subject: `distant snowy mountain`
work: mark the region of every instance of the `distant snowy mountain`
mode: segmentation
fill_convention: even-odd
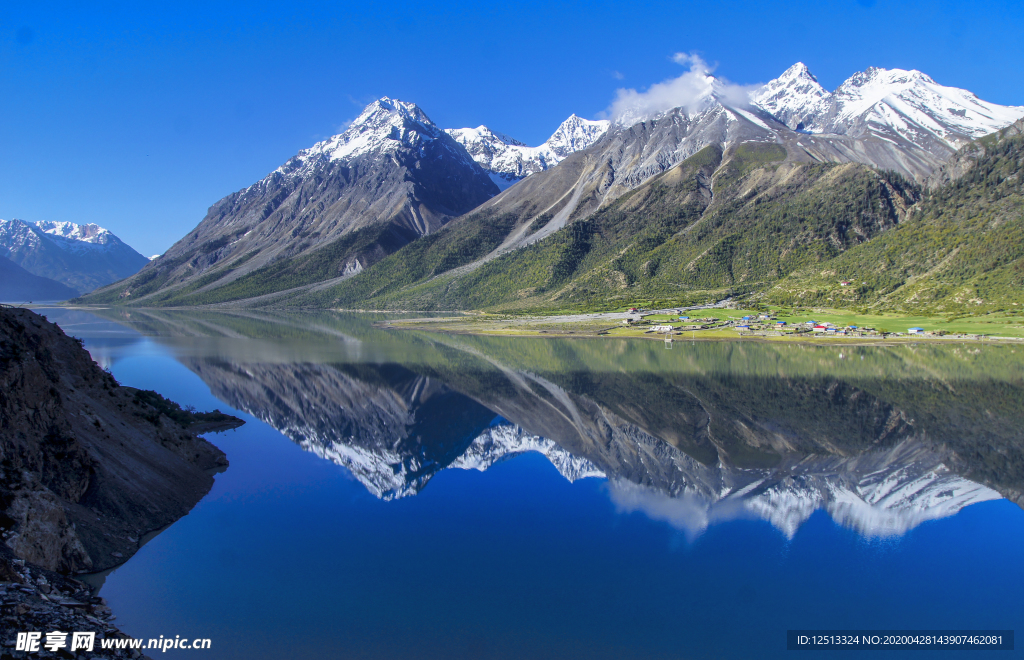
[[[833,94],[824,90],[803,63],[798,63],[751,95],[752,103],[793,130],[858,137],[874,135],[884,138],[901,138],[933,154],[939,145],[955,150],[972,140],[1005,127],[1024,115],[1024,106],[1003,106],[981,100],[969,91],[940,85],[928,76],[916,70],[869,68],[850,77]]]
[[[33,223],[15,219],[9,221],[0,219],[0,254],[34,275],[53,280],[82,293],[127,277],[139,271],[149,261],[109,231],[97,225],[42,221]]]
[[[499,188],[503,190],[529,175],[552,167],[571,154],[589,147],[608,131],[610,122],[603,120],[585,120],[573,114],[563,122],[549,139],[539,147],[530,147],[521,142],[483,126],[475,128],[447,129],[447,133],[464,146],[477,163],[486,170]]]
[[[832,94],[824,90],[806,66],[800,62],[769,83],[749,94],[705,73],[691,76],[684,104],[669,108],[640,102],[620,108],[613,124],[602,128],[602,137],[581,151],[571,167],[548,168],[481,206],[480,212],[517,215],[524,220],[495,251],[471,264],[474,269],[494,258],[546,238],[570,221],[584,218],[707,147],[717,146],[729,155],[740,145],[778,144],[788,162],[831,163],[859,163],[879,169],[896,171],[921,183],[933,174],[966,142],[1005,127],[1024,114],[1024,107],[1001,106],[980,100],[968,91],[941,86],[917,71],[871,69],[853,76]],[[548,218],[539,231],[526,231],[537,219]]]

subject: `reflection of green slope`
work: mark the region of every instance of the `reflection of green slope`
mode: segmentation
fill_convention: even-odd
[[[389,363],[438,380],[531,431],[546,436],[583,455],[599,452],[612,424],[632,425],[677,447],[707,465],[722,459],[734,465],[752,467],[776,463],[782,454],[807,453],[853,456],[914,437],[951,452],[960,472],[1018,500],[1024,488],[1024,352],[1013,347],[948,344],[852,347],[736,342],[677,342],[669,351],[659,342],[607,339],[553,339],[431,334],[374,327],[378,317],[319,313],[305,315],[136,311],[118,319],[146,333],[168,338],[188,335],[187,345],[217,340],[216,356],[224,361],[332,363],[364,381]]]
[[[852,455],[871,447],[885,447],[910,434],[953,450],[967,476],[1009,493],[1019,493],[1024,482],[1024,354],[1009,346],[970,347],[950,345],[879,347],[828,347],[725,342],[679,343],[669,352],[654,342],[633,341],[512,339],[497,337],[461,336],[441,339],[486,356],[512,369],[534,373],[601,404],[702,460],[707,460],[674,436],[687,427],[679,422],[681,391],[691,394],[711,414],[711,436],[734,464],[759,465],[778,452],[795,451]]]

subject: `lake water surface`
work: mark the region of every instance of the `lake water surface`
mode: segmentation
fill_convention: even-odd
[[[206,498],[107,577],[101,589],[124,631],[136,637],[209,637],[212,650],[168,652],[167,657],[238,658],[759,658],[847,656],[855,652],[786,652],[788,629],[1014,629],[1024,618],[1024,511],[1024,399],[1024,348],[967,344],[866,347],[727,342],[651,342],[632,340],[447,336],[377,328],[372,317],[194,312],[87,312],[39,310],[75,337],[125,385],[155,390],[184,405],[230,412],[248,421],[238,430],[208,436],[231,460]],[[926,651],[886,657],[960,658],[978,653]]]

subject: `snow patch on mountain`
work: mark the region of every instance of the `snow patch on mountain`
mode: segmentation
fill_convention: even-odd
[[[447,133],[464,147],[477,163],[490,174],[493,181],[503,190],[529,175],[552,167],[571,154],[589,147],[607,132],[610,122],[603,120],[585,120],[573,114],[563,122],[547,141],[538,147],[531,147],[504,134],[493,131],[485,126],[474,128],[446,129]]]

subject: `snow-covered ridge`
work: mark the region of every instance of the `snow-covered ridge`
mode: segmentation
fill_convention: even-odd
[[[573,114],[565,120],[545,143],[536,147],[530,147],[519,141],[491,130],[485,126],[474,128],[446,129],[447,133],[463,146],[479,165],[488,173],[502,191],[529,175],[552,167],[571,154],[589,147],[608,131],[610,123],[605,120],[585,120]]]
[[[590,146],[607,131],[610,122],[586,120],[574,115],[565,120],[544,144],[531,148],[522,142],[486,127],[441,130],[416,104],[383,97],[371,104],[342,132],[301,151],[275,171],[288,176],[304,176],[316,165],[334,161],[347,161],[369,154],[388,154],[402,148],[421,149],[425,144],[442,138],[446,134],[465,149],[458,152],[464,158],[466,154],[486,171],[501,190],[529,175],[552,167],[569,155]]]
[[[803,63],[799,62],[785,71],[780,77],[768,83],[752,94],[751,99],[753,104],[767,112],[794,130],[804,130],[804,118],[824,115],[828,111],[832,98]]]
[[[383,97],[367,106],[344,132],[317,143],[310,148],[301,151],[276,171],[288,175],[302,175],[311,167],[324,162],[337,161],[349,161],[356,157],[371,154],[387,154],[402,148],[420,149],[427,143],[441,138],[443,133],[416,104]]]
[[[751,104],[770,114],[793,130],[858,137],[871,133],[882,136],[899,137],[927,150],[935,141],[955,150],[969,141],[1001,129],[1024,116],[1024,106],[1004,106],[984,101],[969,91],[941,85],[923,73],[913,70],[871,68],[854,74],[832,93],[825,91],[803,63],[797,63],[780,76],[751,94]]]
[[[496,463],[530,452],[540,453],[548,459],[561,475],[571,482],[588,477],[605,477],[605,473],[587,459],[574,456],[549,439],[527,433],[519,425],[501,424],[490,427],[474,440],[464,453],[447,467],[451,468],[484,471]]]
[[[47,234],[72,240],[98,244],[104,244],[111,241],[113,235],[106,229],[94,224],[79,224],[68,222],[39,221],[34,224]]]
[[[38,248],[42,240],[48,240],[53,245],[67,251],[79,252],[100,249],[112,244],[121,242],[111,232],[95,224],[79,224],[68,222],[39,221],[34,223],[16,219],[8,221],[0,219],[0,249],[4,249],[8,252],[19,252]]]
[[[665,521],[694,538],[715,522],[741,518],[766,520],[788,538],[793,538],[802,524],[817,510],[824,510],[839,524],[869,538],[899,536],[927,521],[948,517],[973,504],[1002,498],[998,492],[954,474],[936,454],[908,442],[889,450],[867,454],[852,459],[812,458],[774,470],[743,470],[721,465],[706,476],[694,470],[673,493],[617,479],[611,480],[610,493],[619,510],[626,512],[640,511],[654,519]]]
[[[588,477],[605,477],[604,473],[586,459],[575,457],[548,439],[528,434],[519,426],[508,424],[491,426],[474,440],[462,455],[447,465],[426,461],[421,456],[407,455],[381,447],[370,448],[338,440],[326,440],[309,433],[308,429],[280,428],[282,432],[306,450],[345,468],[376,497],[383,500],[392,500],[417,494],[435,474],[444,469],[470,469],[484,471],[495,464],[528,452],[536,452],[544,455],[569,482]]]

